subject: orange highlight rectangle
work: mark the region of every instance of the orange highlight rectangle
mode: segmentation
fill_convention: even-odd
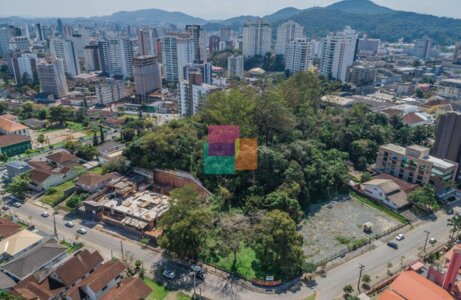
[[[258,150],[257,139],[240,138],[236,140],[236,150],[235,169],[236,171],[255,170],[257,169],[258,161]]]

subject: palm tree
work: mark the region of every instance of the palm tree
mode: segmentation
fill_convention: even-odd
[[[456,236],[457,237],[458,236],[461,230],[461,215],[458,213],[456,213],[452,218],[448,219],[447,224],[448,227],[451,227],[450,233],[451,231],[450,240],[452,242],[454,242]]]

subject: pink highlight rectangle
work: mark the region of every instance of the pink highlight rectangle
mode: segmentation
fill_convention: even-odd
[[[240,135],[240,129],[238,125],[209,125],[208,128],[208,144],[231,144],[235,143],[236,139],[238,139]]]

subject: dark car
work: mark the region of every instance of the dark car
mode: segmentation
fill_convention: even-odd
[[[388,246],[394,249],[398,249],[398,244],[394,242],[388,242],[387,245]]]
[[[448,215],[452,215],[454,213],[453,209],[449,207],[450,208],[446,208],[446,210],[445,210]]]

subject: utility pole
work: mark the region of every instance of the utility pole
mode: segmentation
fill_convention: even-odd
[[[54,234],[57,240],[58,239],[59,241],[58,236],[56,222],[55,216],[57,212],[55,211],[53,211],[53,222]]]
[[[121,251],[122,257],[122,261],[125,261],[124,255],[123,242],[124,241],[120,241]]]
[[[424,245],[424,249],[423,250],[424,254],[426,254],[426,246],[429,238],[430,232],[426,230],[423,231],[426,233],[426,237]]]
[[[196,299],[196,272],[194,269],[193,273],[194,271],[194,283],[193,281],[194,285],[194,288],[193,299]]]
[[[359,270],[360,270],[359,274],[359,278],[357,286],[358,291],[361,292],[360,289],[360,285],[361,281],[362,273],[365,268],[365,266],[361,264],[359,264]]]

